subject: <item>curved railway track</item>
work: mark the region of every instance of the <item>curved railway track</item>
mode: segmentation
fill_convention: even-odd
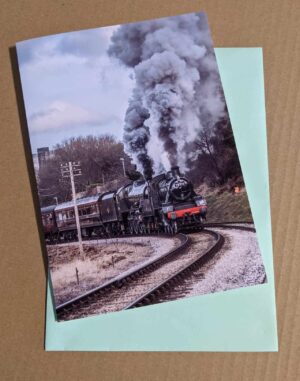
[[[162,294],[171,289],[175,286],[182,282],[194,271],[205,263],[215,255],[222,247],[224,243],[224,237],[220,234],[211,230],[206,229],[202,233],[211,235],[214,239],[214,243],[207,249],[203,252],[191,258],[185,265],[175,272],[163,280],[138,298],[127,305],[124,309],[127,309],[144,306],[156,303],[162,296]]]
[[[195,258],[183,268],[160,283],[140,297],[128,304],[124,309],[129,309],[148,305],[158,303],[164,301],[167,301],[168,297],[164,300],[164,294],[168,294],[169,297],[174,287],[179,285],[185,282],[187,278],[207,262],[214,257],[214,256],[222,247],[224,243],[224,237],[219,233],[212,230],[208,230],[207,227],[214,227],[228,229],[234,229],[246,231],[255,232],[255,228],[246,226],[234,225],[234,222],[205,224],[205,230],[202,232],[211,234],[215,238],[215,242],[212,246]],[[249,221],[242,224],[251,224]]]
[[[198,269],[211,259],[222,247],[224,243],[224,239],[223,235],[207,228],[219,228],[245,230],[255,232],[255,227],[236,225],[232,222],[226,223],[205,224],[205,229],[201,232],[214,238],[214,243],[197,255],[187,254],[193,250],[186,250],[191,246],[192,242],[190,237],[180,232],[177,236],[181,242],[179,246],[147,264],[142,264],[135,268],[124,273],[110,281],[80,296],[58,306],[56,310],[58,320],[68,320],[88,316],[95,314],[116,311],[154,304],[164,300],[164,294],[169,293],[176,286],[183,283]]]
[[[256,230],[253,225],[253,227],[243,225],[251,225],[254,223],[250,222],[223,222],[219,223],[206,223],[204,224],[204,228],[208,228],[206,227],[213,228],[217,228],[234,229],[248,231],[252,232],[256,232]]]
[[[183,254],[185,250],[190,244],[190,240],[188,236],[180,233],[176,236],[180,241],[180,245],[159,257],[147,262],[146,264],[141,264],[123,273],[111,280],[87,292],[60,305],[56,308],[57,320],[67,320],[81,317],[93,314],[94,309],[98,311],[94,313],[107,312],[111,309],[112,304],[117,304],[116,300],[126,297],[126,292],[132,287],[140,282],[147,275],[162,267],[164,265],[176,261],[179,256]]]

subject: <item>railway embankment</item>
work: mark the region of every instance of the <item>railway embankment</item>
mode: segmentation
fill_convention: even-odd
[[[250,206],[248,200],[247,194],[245,188],[239,188],[237,193],[234,192],[234,188],[229,190],[226,187],[222,188],[220,187],[212,188],[204,187],[195,190],[200,194],[206,199],[208,207],[207,222],[234,221],[252,221],[252,216]]]

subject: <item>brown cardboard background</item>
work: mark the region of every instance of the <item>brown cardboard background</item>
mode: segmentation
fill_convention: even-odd
[[[299,270],[300,228],[299,224],[300,196],[299,192],[300,178],[299,146],[300,140],[300,43],[299,36],[300,2],[296,0],[209,0],[205,1],[179,0],[89,0],[83,1],[8,0],[1,1],[0,14],[1,35],[0,72],[1,95],[0,154],[0,245],[1,335],[0,378],[4,380],[143,380],[203,380],[207,381],[216,380],[244,381],[249,380],[300,380],[299,368],[300,348],[300,281]],[[224,47],[263,46],[264,56],[271,195],[278,319],[279,353],[71,353],[46,353],[43,348],[44,330],[45,277],[38,232],[25,157],[9,53],[9,49],[18,41],[50,34],[202,10],[207,12],[215,45]]]

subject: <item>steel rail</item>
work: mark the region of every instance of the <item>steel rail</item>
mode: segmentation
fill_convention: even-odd
[[[209,223],[204,225],[206,226],[219,228],[232,229],[248,231],[256,233],[256,231],[255,227],[250,227],[235,225],[233,224],[255,224],[252,222],[223,222],[219,223]],[[267,282],[267,275],[266,273],[260,284],[263,284]]]
[[[78,304],[83,305],[85,301],[95,297],[97,293],[102,294],[108,292],[113,288],[120,288],[123,284],[133,280],[138,276],[152,271],[166,263],[170,257],[189,246],[191,242],[187,235],[180,233],[176,235],[181,241],[181,245],[157,258],[125,272],[105,283],[100,286],[96,287],[89,291],[60,305],[56,309],[57,317],[66,313],[70,312],[75,309]],[[220,234],[211,230],[207,229],[207,227],[211,227],[233,229],[243,230],[255,232],[255,228],[233,225],[230,224],[245,223],[251,224],[251,222],[223,222],[221,223],[206,223],[203,232],[204,233],[212,235],[216,240],[215,244],[207,250],[199,257],[191,261],[188,265],[160,283],[124,308],[127,309],[139,306],[150,304],[151,299],[155,299],[155,294],[160,294],[164,288],[169,288],[168,285],[178,283],[179,279],[183,279],[189,273],[193,270],[201,266],[214,256],[220,249],[223,245],[224,241],[224,237]],[[150,234],[145,237],[153,236],[158,237],[173,237],[169,235],[164,235]],[[143,237],[140,235],[136,235],[132,236],[123,236],[123,238],[132,237]],[[116,239],[121,237],[112,237]]]
[[[94,240],[100,240],[115,239],[122,238],[139,237],[143,237],[144,235],[145,234],[137,234],[123,233],[125,234],[107,236],[85,237],[82,238],[83,241],[87,243]],[[221,227],[221,225],[226,225],[231,224],[229,225],[240,224],[255,224],[251,221],[225,221],[223,222],[213,222],[205,223],[204,222],[203,227]],[[46,242],[45,240],[46,245],[50,246],[55,245],[61,245],[71,243],[75,243],[79,241],[76,239],[69,239],[71,240],[52,242]],[[148,234],[144,236],[161,236],[165,233],[157,231],[159,232],[152,232]],[[171,234],[165,234],[168,236]]]
[[[256,230],[254,227],[250,227],[237,225],[234,224],[253,224],[249,222],[221,222],[219,223],[208,223],[204,224],[204,228],[208,227],[211,228],[215,228],[234,229],[248,231],[252,232],[256,232]]]
[[[123,309],[129,309],[148,305],[154,303],[157,298],[161,296],[164,291],[177,284],[193,271],[203,265],[215,255],[222,247],[225,241],[224,237],[220,234],[212,230],[208,230],[207,227],[211,227],[242,230],[256,232],[255,228],[235,225],[232,224],[238,223],[253,224],[250,222],[225,222],[220,223],[208,223],[204,225],[205,229],[202,232],[210,234],[215,237],[216,241],[213,246],[208,249],[199,257],[198,257],[185,266],[184,268],[178,271],[165,280],[161,282],[146,293],[129,304]]]
[[[199,267],[202,266],[218,252],[222,247],[224,243],[224,237],[220,234],[211,230],[206,229],[201,232],[214,236],[215,240],[214,244],[203,253],[195,259],[191,261],[181,269],[167,278],[135,300],[126,306],[124,309],[129,309],[142,306],[148,305],[153,303],[157,297],[158,297],[166,290],[182,281],[186,276]]]
[[[73,310],[76,308],[76,305],[84,303],[84,301],[104,292],[109,292],[113,288],[120,288],[123,283],[130,282],[138,276],[152,271],[158,267],[164,264],[172,258],[174,254],[178,253],[182,251],[189,246],[191,242],[190,238],[186,235],[180,233],[175,236],[181,240],[180,245],[173,249],[165,253],[159,257],[148,261],[137,266],[133,269],[128,270],[99,286],[92,289],[87,292],[64,303],[63,303],[56,307],[56,312],[58,320],[60,316]],[[172,237],[167,235],[163,235],[163,237]],[[149,238],[149,235],[145,236]]]

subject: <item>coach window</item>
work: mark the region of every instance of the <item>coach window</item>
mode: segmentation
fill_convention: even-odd
[[[95,205],[91,205],[90,210],[90,214],[96,214],[97,212],[96,207],[96,203]]]

